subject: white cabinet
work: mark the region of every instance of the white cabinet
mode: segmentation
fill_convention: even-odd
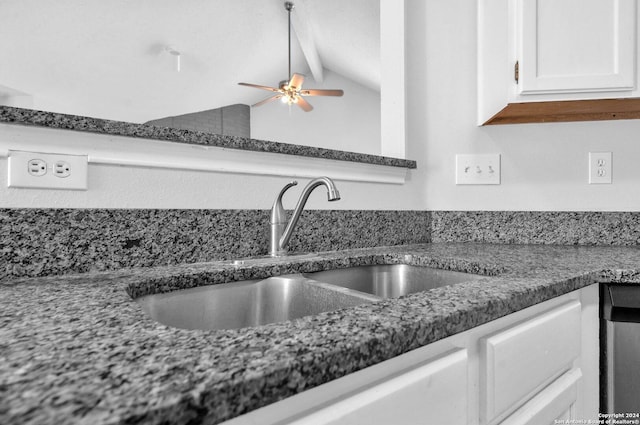
[[[638,47],[637,23],[638,19],[637,0],[479,0],[478,19],[478,84],[479,124],[485,123],[509,104],[574,100],[628,98],[640,96],[637,89]]]
[[[466,350],[457,350],[437,359],[428,361],[421,365],[410,369],[397,376],[372,385],[297,420],[288,423],[291,425],[356,425],[425,424],[454,425],[467,423],[467,359]]]
[[[578,385],[583,373],[578,369],[574,369],[566,373],[541,391],[514,413],[499,424],[504,425],[549,425],[558,424],[561,420],[565,423],[570,423],[571,420],[578,423],[584,418],[577,415],[575,406],[578,398]],[[596,416],[591,418],[595,420]]]
[[[594,92],[631,92],[635,86],[636,19],[635,0],[515,0],[515,61],[519,61],[519,81],[516,85],[516,95],[514,100],[526,100],[525,96],[555,93],[578,93],[591,98]]]
[[[463,348],[455,348],[446,343],[436,343],[418,349],[320,386],[226,422],[225,425],[387,425],[393,424],[416,425],[430,423],[441,425],[456,425],[468,423],[468,351]]]
[[[493,335],[482,338],[480,354],[482,366],[480,372],[481,413],[482,423],[497,423],[542,391],[537,400],[524,414],[517,413],[514,417],[540,417],[546,414],[551,420],[530,423],[545,423],[554,420],[577,400],[576,384],[581,375],[580,367],[577,363],[581,353],[581,303],[575,299],[532,318],[501,331]],[[563,374],[571,377],[567,382],[557,383],[566,378],[558,378]],[[505,423],[522,423],[512,418]],[[560,389],[551,391],[551,387],[560,385]],[[563,398],[555,396],[558,391],[562,392]],[[572,388],[573,392],[567,391]]]
[[[598,290],[595,284],[582,289],[525,309],[330,382],[228,421],[224,425],[380,425],[465,424],[474,425],[553,424],[556,419],[598,419]]]

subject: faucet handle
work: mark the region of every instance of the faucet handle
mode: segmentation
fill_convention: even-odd
[[[298,184],[295,180],[290,182],[283,187],[275,200],[271,210],[270,224],[286,224],[287,221],[286,212],[282,204],[282,198],[285,192],[290,188]]]

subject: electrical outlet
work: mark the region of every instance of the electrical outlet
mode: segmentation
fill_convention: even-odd
[[[56,161],[53,167],[54,175],[59,178],[65,178],[71,176],[71,166],[68,162],[60,160]]]
[[[500,185],[500,154],[456,154],[456,185]]]
[[[27,166],[27,170],[30,175],[37,177],[46,175],[47,170],[47,166],[46,162],[40,159],[33,159],[28,161]]]
[[[31,188],[77,190],[87,190],[88,184],[88,157],[84,155],[71,155],[17,151],[10,150],[8,158],[8,187],[17,188]]]
[[[612,184],[612,152],[589,152],[589,184]]]

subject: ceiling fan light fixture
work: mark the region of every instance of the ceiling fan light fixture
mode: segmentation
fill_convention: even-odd
[[[299,96],[295,94],[288,93],[280,98],[281,102],[285,104],[291,105],[292,104],[297,104],[299,99]]]
[[[281,81],[278,88],[271,87],[247,83],[237,83],[240,85],[248,86],[277,93],[268,98],[263,100],[253,105],[255,107],[260,106],[273,100],[279,99],[286,104],[296,104],[307,113],[314,108],[304,99],[300,96],[343,96],[343,90],[312,89],[302,90],[302,85],[304,81],[304,75],[296,73],[291,74],[291,12],[294,7],[293,1],[285,1],[284,5],[288,13],[288,80]]]

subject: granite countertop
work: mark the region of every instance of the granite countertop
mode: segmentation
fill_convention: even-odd
[[[142,138],[181,143],[202,145],[252,151],[267,152],[335,160],[356,162],[414,169],[418,166],[416,161],[389,157],[285,143],[234,136],[209,133],[198,131],[156,126],[51,112],[20,108],[0,105],[0,123],[53,128],[138,138]]]
[[[640,282],[640,248],[530,245],[432,244],[340,251],[286,259],[251,262],[239,267],[219,262],[16,280],[0,283],[0,424],[119,423],[188,423],[194,420],[217,423],[470,328],[590,284],[595,281]],[[184,330],[161,325],[148,318],[128,293],[138,295],[189,287],[207,282],[212,283],[358,265],[395,263],[413,264],[484,274],[464,283],[387,300],[260,327],[218,331]]]

